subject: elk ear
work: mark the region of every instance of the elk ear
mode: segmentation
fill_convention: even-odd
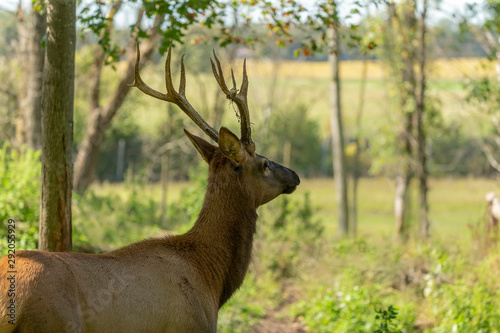
[[[234,165],[239,166],[242,164],[246,157],[245,151],[244,147],[237,136],[228,129],[224,127],[221,127],[219,133],[219,137],[218,141],[219,147],[222,153],[233,162]]]
[[[203,158],[207,163],[210,163],[216,149],[216,147],[205,140],[188,132],[185,128],[184,132],[193,144],[197,150]]]

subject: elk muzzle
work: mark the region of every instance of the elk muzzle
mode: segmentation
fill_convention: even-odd
[[[296,188],[300,183],[300,179],[297,173],[294,171],[281,165],[274,162],[271,162],[273,169],[277,171],[278,176],[282,182],[283,186],[282,194],[290,194],[294,192]]]

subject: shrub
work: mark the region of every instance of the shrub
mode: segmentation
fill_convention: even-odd
[[[464,254],[456,258],[450,258],[446,256],[441,257],[437,265],[437,269],[427,276],[427,286],[424,293],[437,325],[428,332],[451,332],[464,333],[468,332],[491,333],[500,332],[500,305],[499,282],[493,277],[499,275],[498,260],[498,253],[492,253],[481,261],[474,260],[474,267],[469,264],[463,265],[462,263],[466,258]],[[445,278],[436,271],[444,270],[447,274]]]
[[[381,315],[387,314],[387,310],[382,310],[384,307],[381,300],[385,299],[382,286],[377,284],[348,286],[336,283],[333,288],[319,291],[317,296],[311,299],[300,301],[295,307],[295,314],[302,318],[303,323],[313,332],[322,333],[347,333],[351,332],[364,333],[370,333],[384,328],[383,324],[387,324],[387,319],[383,318],[380,325]],[[402,309],[400,323],[398,324],[396,318],[390,319],[390,327],[386,327],[387,330],[378,332],[400,332],[403,326],[406,332],[411,332],[414,319],[414,313],[411,306],[407,306]]]
[[[375,319],[380,321],[380,324],[377,330],[374,331],[374,333],[403,333],[397,326],[394,322],[396,320],[398,313],[396,308],[391,305],[390,304],[386,311],[384,308],[375,310],[376,314]]]
[[[279,163],[285,163],[289,162],[289,167],[303,175],[309,176],[321,174],[324,172],[322,163],[317,162],[323,160],[320,133],[320,124],[309,116],[309,106],[302,103],[296,104],[292,104],[275,110],[269,115],[269,119],[260,127],[264,128],[257,143],[260,151],[266,153],[264,154]]]
[[[147,195],[147,191],[140,185],[128,182],[122,191],[129,195],[124,196],[117,193],[107,194],[97,194],[91,189],[87,190],[83,196],[74,195],[73,206],[73,235],[74,245],[78,247],[85,246],[90,246],[96,251],[124,246],[135,241],[158,234],[161,230],[159,226],[160,220],[160,210],[158,202],[153,198]]]
[[[5,238],[7,230],[6,224],[8,219],[14,219],[16,222],[16,240],[18,249],[36,249],[38,242],[38,231],[40,192],[41,166],[40,159],[40,152],[26,147],[15,149],[5,142],[0,148],[0,182],[1,186],[0,197],[0,218],[3,226],[0,232],[3,240]],[[0,247],[4,254],[6,242],[1,242]]]
[[[317,249],[324,229],[321,221],[314,219],[311,205],[309,193],[305,193],[302,201],[292,200],[285,196],[280,197],[274,203],[264,207],[262,215],[258,222],[258,234],[256,243],[257,255],[264,270],[269,270],[274,273],[277,279],[288,278],[296,276],[301,267],[301,262],[304,257],[313,255]]]
[[[207,166],[205,162],[200,162],[197,166],[189,170],[189,177],[191,185],[181,192],[180,200],[170,205],[168,209],[168,217],[167,221],[168,225],[164,226],[171,230],[176,228],[179,234],[186,231],[193,226],[198,216],[202,206],[207,184]]]
[[[440,286],[438,292],[431,298],[431,305],[434,310],[434,315],[438,322],[437,326],[433,328],[430,332],[451,332],[464,333],[468,332],[489,333],[499,332],[500,324],[500,313],[499,309],[500,303],[498,293],[487,288],[483,285],[470,285],[464,281],[458,281],[453,284],[447,284]]]
[[[252,271],[250,271],[241,287],[237,292],[224,306],[219,313],[218,328],[218,332],[225,333],[242,333],[249,332],[251,327],[257,323],[266,316],[268,309],[275,307],[279,299],[279,288],[274,281],[266,276],[258,276]],[[265,299],[261,295],[266,295]]]

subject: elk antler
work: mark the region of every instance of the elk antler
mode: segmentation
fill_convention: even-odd
[[[181,58],[181,75],[180,79],[179,92],[177,92],[173,86],[170,67],[171,57],[171,44],[169,47],[167,57],[165,64],[165,76],[167,93],[165,94],[159,92],[149,87],[142,79],[139,74],[140,52],[139,46],[137,43],[137,54],[134,75],[135,73],[134,83],[129,86],[136,87],[145,94],[164,101],[170,102],[176,105],[190,117],[210,138],[216,142],[218,141],[218,132],[209,125],[206,122],[190,104],[185,96],[185,85],[186,87],[185,70],[183,60],[183,55]]]
[[[214,76],[221,89],[226,95],[227,98],[232,100],[238,107],[241,120],[241,140],[249,152],[253,154],[255,147],[251,137],[251,126],[247,99],[248,85],[248,78],[246,70],[246,59],[244,60],[243,67],[243,77],[241,86],[238,92],[233,71],[231,68],[231,74],[233,86],[234,87],[229,90],[225,82],[220,62],[213,50],[214,57],[217,65],[217,68],[211,58],[210,60]]]

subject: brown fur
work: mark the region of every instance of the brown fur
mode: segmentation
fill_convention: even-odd
[[[104,254],[89,254],[34,251],[21,251],[16,253],[16,314],[15,325],[9,324],[7,306],[10,299],[6,294],[9,288],[7,258],[0,260],[0,332],[108,332],[170,332],[174,333],[193,332],[217,332],[217,311],[241,285],[249,265],[257,217],[256,208],[283,193],[291,193],[299,183],[299,177],[292,171],[246,150],[234,134],[222,127],[219,136],[219,148],[193,135],[186,133],[202,156],[209,164],[208,186],[202,209],[194,226],[186,234],[142,241]]]

